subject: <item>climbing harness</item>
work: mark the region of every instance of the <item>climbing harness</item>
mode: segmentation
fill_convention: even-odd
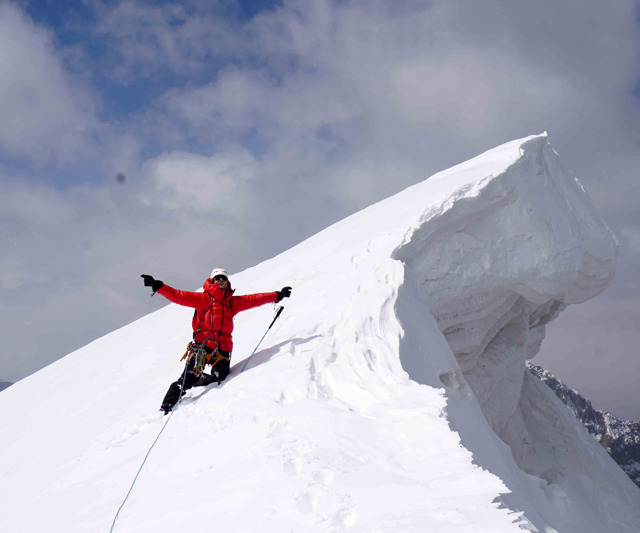
[[[219,362],[223,360],[230,361],[230,357],[225,356],[217,349],[211,354],[209,354],[209,363],[207,364],[211,364],[212,368],[212,372],[215,367]],[[215,359],[213,361],[211,360],[215,355]]]
[[[191,341],[187,346],[185,353],[180,360],[186,360],[187,368],[191,361],[194,360],[194,368],[190,371],[197,377],[201,377],[204,367],[208,362],[212,355],[213,354],[207,352],[204,345]]]
[[[211,364],[212,370],[220,361],[224,360],[229,361],[229,357],[222,355],[217,346],[211,353],[207,351],[204,345],[191,341],[188,345],[184,355],[180,358],[181,361],[186,359],[187,366],[192,359],[194,360],[194,368],[190,371],[197,377],[202,376],[204,368],[207,364]]]

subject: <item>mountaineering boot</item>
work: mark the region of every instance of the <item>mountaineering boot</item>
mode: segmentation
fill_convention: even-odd
[[[221,381],[217,371],[212,370],[211,375],[204,373],[202,375],[198,381],[194,386],[207,386],[216,381],[219,385]]]

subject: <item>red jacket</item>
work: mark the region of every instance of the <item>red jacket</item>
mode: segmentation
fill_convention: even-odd
[[[234,325],[233,318],[239,312],[277,301],[277,292],[272,292],[238,296],[233,295],[235,291],[229,286],[226,290],[222,290],[217,283],[212,283],[209,279],[204,282],[204,292],[197,292],[181,291],[164,284],[157,292],[174,303],[196,309],[196,318],[194,318],[194,340],[213,348],[218,344],[220,350],[231,352],[233,347],[232,334]]]

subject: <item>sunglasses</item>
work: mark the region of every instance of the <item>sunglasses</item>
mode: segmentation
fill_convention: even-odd
[[[226,276],[222,275],[218,275],[213,278],[214,283],[221,280],[228,281],[228,279]]]

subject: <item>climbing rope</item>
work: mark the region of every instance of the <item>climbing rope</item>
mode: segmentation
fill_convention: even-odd
[[[125,505],[144,466],[151,452],[170,420],[175,410],[181,401],[183,396],[182,392],[186,378],[188,365],[188,360],[183,374],[183,378],[181,386],[181,394],[175,407],[170,412],[168,417],[146,454],[136,474],[124,499],[117,511],[110,529],[110,533],[113,533],[116,522],[121,511]]]

